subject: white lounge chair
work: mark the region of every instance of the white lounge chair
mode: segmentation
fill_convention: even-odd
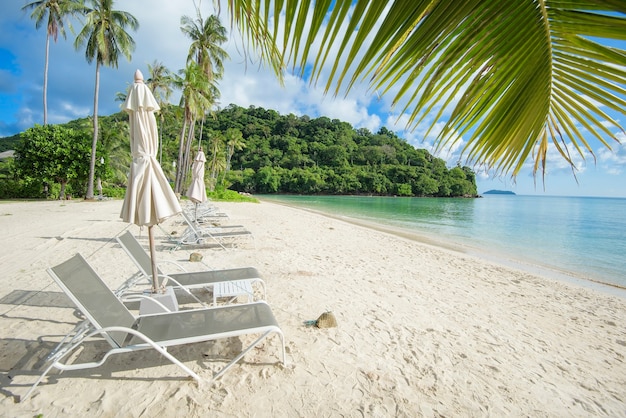
[[[200,223],[211,222],[219,222],[223,220],[228,219],[228,215],[224,212],[220,212],[218,208],[214,205],[213,205],[206,202],[202,203],[194,204],[192,203],[182,206],[183,211],[192,219],[193,219]]]
[[[183,246],[206,246],[213,242],[223,249],[236,245],[239,240],[243,238],[253,239],[253,234],[242,225],[202,226],[191,218],[183,211],[181,214],[187,227],[181,236],[177,238],[173,236],[175,243],[173,251]]]
[[[172,263],[183,272],[165,274],[159,269],[158,273],[163,285],[171,285],[186,290],[205,288],[211,288],[213,295],[213,304],[215,305],[219,298],[227,297],[230,301],[239,296],[247,296],[249,302],[255,300],[253,285],[257,285],[260,289],[260,300],[266,300],[266,294],[265,283],[256,268],[249,267],[215,270],[207,270],[195,272],[187,272],[179,263]],[[115,238],[120,245],[139,269],[138,278],[132,278],[123,285],[116,293],[121,294],[137,285],[139,281],[150,284],[152,275],[151,271],[152,267],[151,260],[148,254],[129,230]]]
[[[279,336],[282,346],[282,363],[285,364],[285,350],[283,334],[269,306],[264,302],[224,306],[215,308],[172,312],[135,317],[106,285],[81,255],[77,254],[61,264],[47,270],[61,288],[80,310],[86,319],[61,341],[47,358],[46,366],[41,375],[21,400],[27,399],[52,368],[60,370],[74,370],[100,367],[111,355],[147,349],[154,349],[180,368],[188,375],[201,382],[202,378],[167,351],[167,347],[253,334],[261,334],[256,340],[242,350],[235,358],[213,375],[211,380],[217,379],[242,358],[245,354],[271,334],[275,333]],[[99,361],[68,364],[62,362],[82,345],[85,340],[95,336],[101,336],[112,346]]]

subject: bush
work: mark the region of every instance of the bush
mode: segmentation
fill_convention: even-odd
[[[0,199],[10,199],[19,197],[19,191],[21,187],[21,181],[17,180],[2,180],[0,183]]]
[[[125,195],[126,189],[127,188],[117,187],[107,187],[103,186],[102,191],[103,195],[107,197],[118,199],[123,199]]]
[[[0,180],[0,199],[32,198],[45,198],[45,195],[43,191],[43,185],[41,182],[30,179],[31,180]]]
[[[244,194],[228,189],[217,189],[214,191],[210,192],[207,194],[210,199],[217,201],[247,202],[251,202],[258,203],[258,200],[251,196]]]
[[[403,183],[397,185],[397,194],[400,196],[412,196],[412,188],[410,184]]]

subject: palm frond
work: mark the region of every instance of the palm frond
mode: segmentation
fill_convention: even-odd
[[[325,81],[325,90],[334,94],[347,93],[358,83],[366,82],[372,90],[391,96],[393,105],[408,116],[409,128],[426,125],[430,130],[442,121],[446,124],[438,136],[436,146],[447,147],[462,134],[465,142],[463,153],[468,161],[491,168],[500,173],[517,174],[529,158],[533,158],[535,170],[544,169],[549,143],[553,144],[565,160],[572,164],[569,146],[584,158],[585,151],[594,154],[592,138],[609,148],[617,139],[617,134],[625,132],[618,119],[608,114],[626,115],[626,50],[606,45],[606,40],[626,41],[626,3],[620,0],[510,0],[504,1],[476,0],[454,1],[448,0],[306,1],[286,0],[258,1],[229,0],[229,10],[234,23],[279,74],[283,58],[274,54],[280,40],[282,53],[300,75],[310,74],[310,82]]]

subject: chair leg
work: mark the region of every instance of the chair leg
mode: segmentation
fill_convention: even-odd
[[[225,366],[212,376],[210,383],[211,383],[220,377],[247,354],[248,352],[273,332],[277,333],[281,341],[282,349],[282,364],[286,366],[286,355],[284,341],[284,337],[280,329],[275,329],[267,331],[263,334],[244,350],[241,352],[232,360]]]
[[[38,385],[55,365],[54,361],[53,363],[50,364],[38,378],[36,381],[30,388],[25,395],[20,397],[19,402],[22,402],[26,400],[30,397],[32,393]]]

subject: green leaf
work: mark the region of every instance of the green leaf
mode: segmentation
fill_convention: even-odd
[[[309,1],[301,3],[293,0],[271,2],[267,0],[257,7],[243,0],[229,0],[229,7],[238,26],[249,29],[250,40],[263,51],[276,42],[276,36],[267,37],[267,27],[285,25],[282,43],[291,63],[304,75],[306,65],[310,62],[311,82],[318,82],[326,73],[325,91],[348,93],[357,83],[366,82],[371,90],[393,95],[393,105],[408,116],[410,130],[427,122],[430,131],[441,122],[446,123],[435,144],[440,147],[450,146],[460,133],[465,141],[464,155],[469,161],[515,176],[529,158],[534,159],[535,170],[544,169],[549,143],[553,144],[570,165],[568,143],[582,156],[584,149],[593,154],[593,137],[606,147],[617,141],[616,133],[625,131],[617,117],[609,117],[609,113],[626,116],[626,50],[600,44],[607,40],[626,41],[626,4],[621,0],[509,0],[505,1],[479,0],[454,1],[450,0]],[[259,12],[271,8],[274,15]],[[313,51],[312,44],[320,45],[319,51]]]

